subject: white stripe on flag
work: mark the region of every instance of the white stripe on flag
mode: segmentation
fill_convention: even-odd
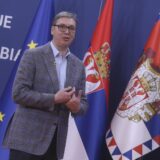
[[[86,152],[82,141],[80,136],[74,119],[71,115],[71,114],[69,115],[68,130],[66,143],[65,150],[63,160],[89,160],[89,159]]]
[[[126,119],[128,118],[122,118],[118,115],[116,113],[112,121],[111,128],[113,135],[120,150],[122,154],[135,147],[141,144],[142,144],[147,141],[152,139],[148,130],[143,121],[138,122],[140,123],[131,122],[133,121]]]

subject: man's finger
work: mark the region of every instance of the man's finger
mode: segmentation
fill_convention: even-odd
[[[67,93],[71,96],[75,93],[75,90],[73,89]]]
[[[78,95],[79,100],[80,99],[82,95],[82,90],[79,90]]]
[[[65,93],[66,92],[68,92],[72,90],[72,87],[70,86],[66,88],[64,88]]]

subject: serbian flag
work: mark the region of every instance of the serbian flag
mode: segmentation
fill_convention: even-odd
[[[64,157],[64,160],[97,160],[104,159],[104,151],[106,150],[105,145],[105,136],[107,124],[108,100],[108,95],[109,91],[108,87],[109,81],[110,59],[110,54],[111,32],[112,20],[113,4],[113,0],[107,0],[100,15],[92,38],[90,47],[88,51],[84,57],[84,63],[86,70],[86,93],[88,97],[89,107],[85,115],[74,118],[71,115],[69,118],[69,126],[66,145]]]
[[[156,23],[144,48],[144,53],[140,59],[136,70],[133,74],[130,80],[119,105],[112,121],[110,130],[106,133],[106,142],[113,159],[116,160],[134,160],[154,150],[160,146],[160,85],[160,16]]]

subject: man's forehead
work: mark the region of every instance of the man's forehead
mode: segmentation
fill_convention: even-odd
[[[73,25],[76,25],[76,23],[74,19],[72,18],[64,17],[60,17],[62,18],[57,19],[57,23],[61,23],[65,24],[65,23]]]

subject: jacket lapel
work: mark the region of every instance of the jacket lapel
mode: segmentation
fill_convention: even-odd
[[[45,46],[44,50],[43,55],[42,53],[44,60],[45,64],[48,70],[48,72],[52,80],[53,84],[53,85],[55,92],[59,90],[59,84],[57,72],[56,68],[56,64],[54,56],[51,48],[50,43],[49,43]]]
[[[53,54],[52,51],[50,44],[51,43],[49,43],[45,46],[44,51],[42,55],[44,59],[45,64],[48,70],[48,72],[52,80],[53,84],[53,85],[55,92],[59,90],[59,84],[57,72],[56,67],[55,59]],[[68,58],[67,60],[66,77],[65,87],[71,86],[74,87],[74,68],[75,66],[74,61],[71,54],[66,58]],[[58,85],[55,85],[56,84]]]

